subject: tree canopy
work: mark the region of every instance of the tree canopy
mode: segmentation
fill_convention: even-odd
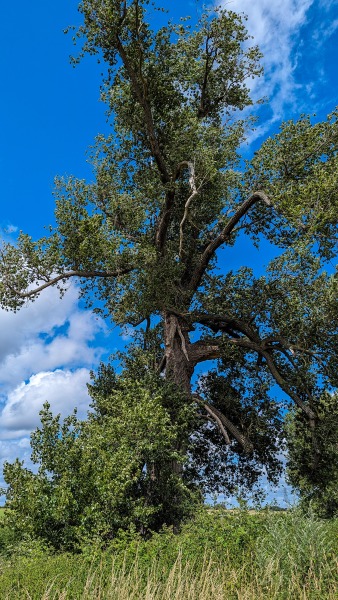
[[[46,237],[36,241],[22,232],[16,245],[2,244],[0,268],[0,296],[2,308],[17,310],[52,285],[65,294],[69,280],[76,279],[86,303],[118,324],[132,324],[139,333],[126,370],[135,376],[133,395],[135,404],[156,415],[155,399],[138,390],[136,381],[147,381],[147,372],[173,386],[172,401],[163,401],[168,435],[177,458],[165,458],[173,473],[203,490],[235,489],[239,483],[251,488],[265,468],[271,481],[279,476],[284,410],[290,403],[302,411],[313,438],[320,418],[319,402],[324,390],[332,390],[337,384],[337,275],[324,265],[335,256],[337,228],[338,140],[337,110],[322,123],[313,122],[307,115],[281,125],[280,132],[264,142],[249,162],[242,159],[240,150],[252,127],[252,118],[240,115],[251,103],[248,82],[261,74],[259,49],[251,45],[243,17],[225,9],[205,13],[194,27],[186,18],[153,31],[150,24],[153,5],[146,0],[84,0],[79,7],[84,22],[75,36],[83,41],[83,53],[94,54],[107,65],[107,76],[101,88],[111,116],[112,135],[98,136],[92,155],[94,182],[59,177],[56,186],[56,224]],[[229,247],[241,243],[244,235],[257,245],[271,243],[277,256],[259,276],[245,265],[235,272],[227,257]],[[177,429],[181,407],[177,394],[195,417]],[[213,360],[215,365],[196,380],[193,376],[198,364]],[[117,380],[103,394],[115,406]],[[140,473],[151,473],[150,459],[146,456]],[[266,261],[262,250],[261,272]]]

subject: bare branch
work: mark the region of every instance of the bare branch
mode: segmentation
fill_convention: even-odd
[[[195,171],[193,163],[187,161],[187,167],[188,165],[190,175],[189,180],[190,187],[192,192],[185,204],[184,214],[182,220],[180,224],[180,232],[179,253],[179,257],[182,258],[183,250],[183,227],[188,217],[189,208],[193,200],[198,194],[201,188],[201,186],[197,189],[196,185],[195,176]],[[181,163],[182,166],[185,163]]]
[[[157,229],[155,241],[158,249],[162,250],[165,242],[167,230],[169,225],[171,213],[175,197],[175,189],[173,188],[167,192],[164,208],[160,217]],[[172,183],[174,184],[180,176],[182,171],[183,167],[188,167],[190,171],[194,169],[193,164],[189,161],[183,161],[177,165],[175,172],[172,179]],[[195,175],[193,170],[193,176],[190,177],[190,184],[194,195],[195,183],[194,179]],[[188,208],[193,198],[188,198]]]
[[[227,445],[231,445],[231,441],[225,428],[221,420],[206,402],[203,406],[208,414],[214,422],[216,422],[225,440]]]

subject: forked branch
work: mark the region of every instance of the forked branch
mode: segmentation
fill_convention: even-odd
[[[227,432],[228,430],[242,447],[245,453],[249,453],[253,451],[253,445],[247,437],[239,431],[239,430],[223,413],[216,408],[205,402],[203,398],[197,394],[193,394],[193,397],[198,404],[201,405],[217,424],[220,430],[225,438],[227,445],[231,444],[231,441]]]
[[[264,202],[267,206],[271,206],[271,202],[267,196],[263,191],[256,191],[238,208],[236,212],[229,220],[227,224],[218,236],[208,244],[201,257],[199,263],[192,276],[189,283],[189,287],[192,291],[196,291],[207,268],[211,259],[214,255],[217,249],[224,243],[229,240],[230,236],[238,222],[239,222],[258,201]]]

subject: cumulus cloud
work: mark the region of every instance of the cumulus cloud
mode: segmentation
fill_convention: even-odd
[[[1,310],[0,315],[0,390],[3,395],[24,380],[28,379],[31,375],[40,371],[54,370],[61,367],[90,366],[99,360],[102,349],[91,344],[98,333],[104,331],[104,322],[88,311],[81,311],[78,306],[77,290],[75,286],[70,288],[61,301],[56,289],[47,289],[34,303],[30,303],[15,314]]]
[[[39,413],[44,403],[48,401],[54,415],[61,414],[62,418],[71,414],[76,406],[79,419],[85,418],[89,409],[90,399],[87,389],[87,384],[90,378],[88,369],[82,368],[73,371],[59,369],[53,372],[40,372],[34,375],[26,382],[21,383],[9,393],[6,403],[0,415],[0,487],[6,487],[2,475],[3,462],[13,463],[16,458],[24,462],[25,467],[37,471],[37,465],[33,464],[31,460],[30,434],[40,423]],[[1,497],[0,503],[4,504],[5,498]]]
[[[77,406],[79,418],[84,418],[88,410],[90,400],[88,394],[86,385],[89,380],[89,369],[81,368],[74,371],[58,369],[52,372],[40,372],[32,376],[27,382],[23,382],[8,394],[8,399],[2,411],[0,420],[1,424],[0,432],[2,440],[24,438],[39,424],[39,413],[44,403],[48,401],[54,414],[59,414],[63,417],[72,413],[73,409]]]

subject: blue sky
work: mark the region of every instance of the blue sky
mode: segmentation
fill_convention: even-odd
[[[99,101],[100,67],[93,58],[87,58],[75,69],[69,64],[69,55],[75,52],[71,35],[64,35],[63,30],[69,25],[81,23],[76,0],[35,0],[29,3],[18,0],[2,6],[2,27],[0,61],[1,86],[0,103],[0,161],[1,193],[0,234],[3,239],[14,238],[20,228],[35,238],[45,234],[43,227],[53,221],[53,180],[56,175],[74,175],[80,178],[91,178],[91,172],[85,153],[97,134],[108,132],[104,105]],[[78,405],[80,416],[85,416],[88,405],[86,386],[90,369],[119,344],[118,331],[79,307],[76,289],[73,285],[61,302],[54,290],[47,290],[38,301],[26,307],[16,315],[0,310],[0,461],[29,457],[29,433],[39,422],[38,413],[44,401],[48,398],[54,411],[68,414]],[[261,119],[243,152],[248,156],[266,137],[277,131],[281,120],[298,117],[301,112],[315,113],[320,120],[337,105],[338,73],[337,67],[338,17],[338,0],[226,0],[226,8],[248,14],[248,29],[264,54],[265,76],[251,85],[254,99],[269,96],[269,102],[257,111]],[[171,16],[198,15],[202,2],[167,0],[163,4],[171,9]],[[236,265],[248,264],[249,258],[258,264],[261,256],[243,245],[233,256]]]

